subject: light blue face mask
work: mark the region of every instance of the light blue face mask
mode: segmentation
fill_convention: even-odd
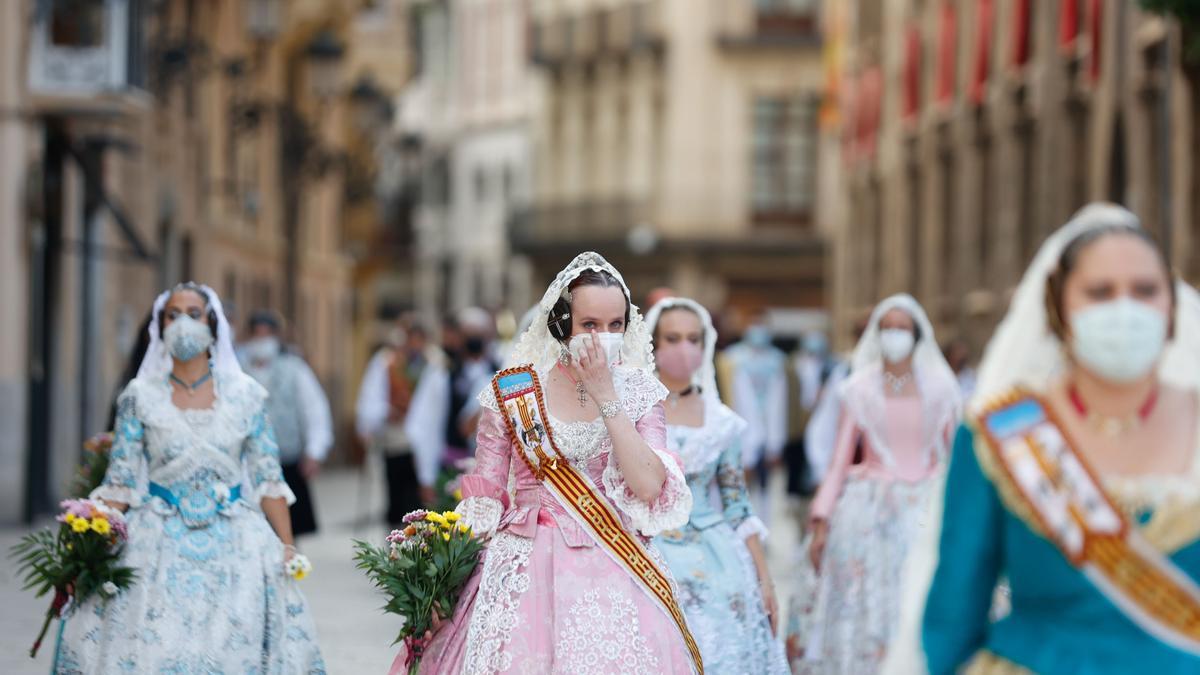
[[[1074,313],[1070,320],[1072,353],[1081,365],[1103,379],[1117,383],[1125,383],[1135,381],[1149,374],[1157,363],[1165,347],[1168,321],[1165,315],[1145,303],[1125,297],[1115,300],[1094,304]]]
[[[179,315],[165,330],[163,336],[164,343],[173,357],[184,362],[189,361],[209,349],[213,343],[213,337],[209,326],[186,315]]]

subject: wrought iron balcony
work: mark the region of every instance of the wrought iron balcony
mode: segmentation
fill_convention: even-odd
[[[781,48],[811,48],[821,44],[818,8],[819,3],[812,0],[710,0],[713,4],[716,20],[716,38],[721,46],[730,49]]]
[[[594,246],[624,244],[631,230],[647,221],[649,206],[647,200],[628,198],[610,198],[544,203],[514,212],[510,220],[510,236],[517,249]]]

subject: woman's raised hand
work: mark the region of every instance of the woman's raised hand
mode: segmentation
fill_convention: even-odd
[[[573,355],[571,366],[575,376],[583,385],[586,393],[598,404],[617,399],[613,383],[612,374],[605,351],[595,333],[591,333],[591,338],[583,341],[585,346],[579,354]]]

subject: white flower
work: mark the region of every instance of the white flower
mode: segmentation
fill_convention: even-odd
[[[118,593],[119,589],[117,585],[113,582],[109,581],[103,584],[101,588],[102,594],[108,597],[113,597]]]
[[[297,580],[301,580],[307,576],[312,572],[313,567],[307,556],[298,553],[285,563],[285,570],[287,575]]]
[[[215,483],[212,487],[212,494],[214,498],[219,504],[223,504],[228,501],[231,495],[230,487],[222,483]]]

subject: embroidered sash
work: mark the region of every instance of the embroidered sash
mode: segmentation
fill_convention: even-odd
[[[1200,654],[1200,586],[1145,540],[1113,503],[1082,455],[1073,448],[1047,404],[1028,392],[1018,392],[989,405],[978,417],[978,428],[997,467],[994,478],[1007,484],[1006,493],[1021,501],[1042,531],[1085,576],[1134,623],[1159,640],[1192,654]]]
[[[542,390],[536,373],[530,365],[499,372],[493,379],[493,389],[515,447],[533,473],[609,555],[630,574],[673,620],[683,637],[697,673],[703,675],[703,665],[698,647],[688,628],[683,614],[676,601],[668,578],[655,563],[641,542],[625,530],[614,508],[597,489],[586,475],[575,469],[557,447],[553,438],[545,409]]]

